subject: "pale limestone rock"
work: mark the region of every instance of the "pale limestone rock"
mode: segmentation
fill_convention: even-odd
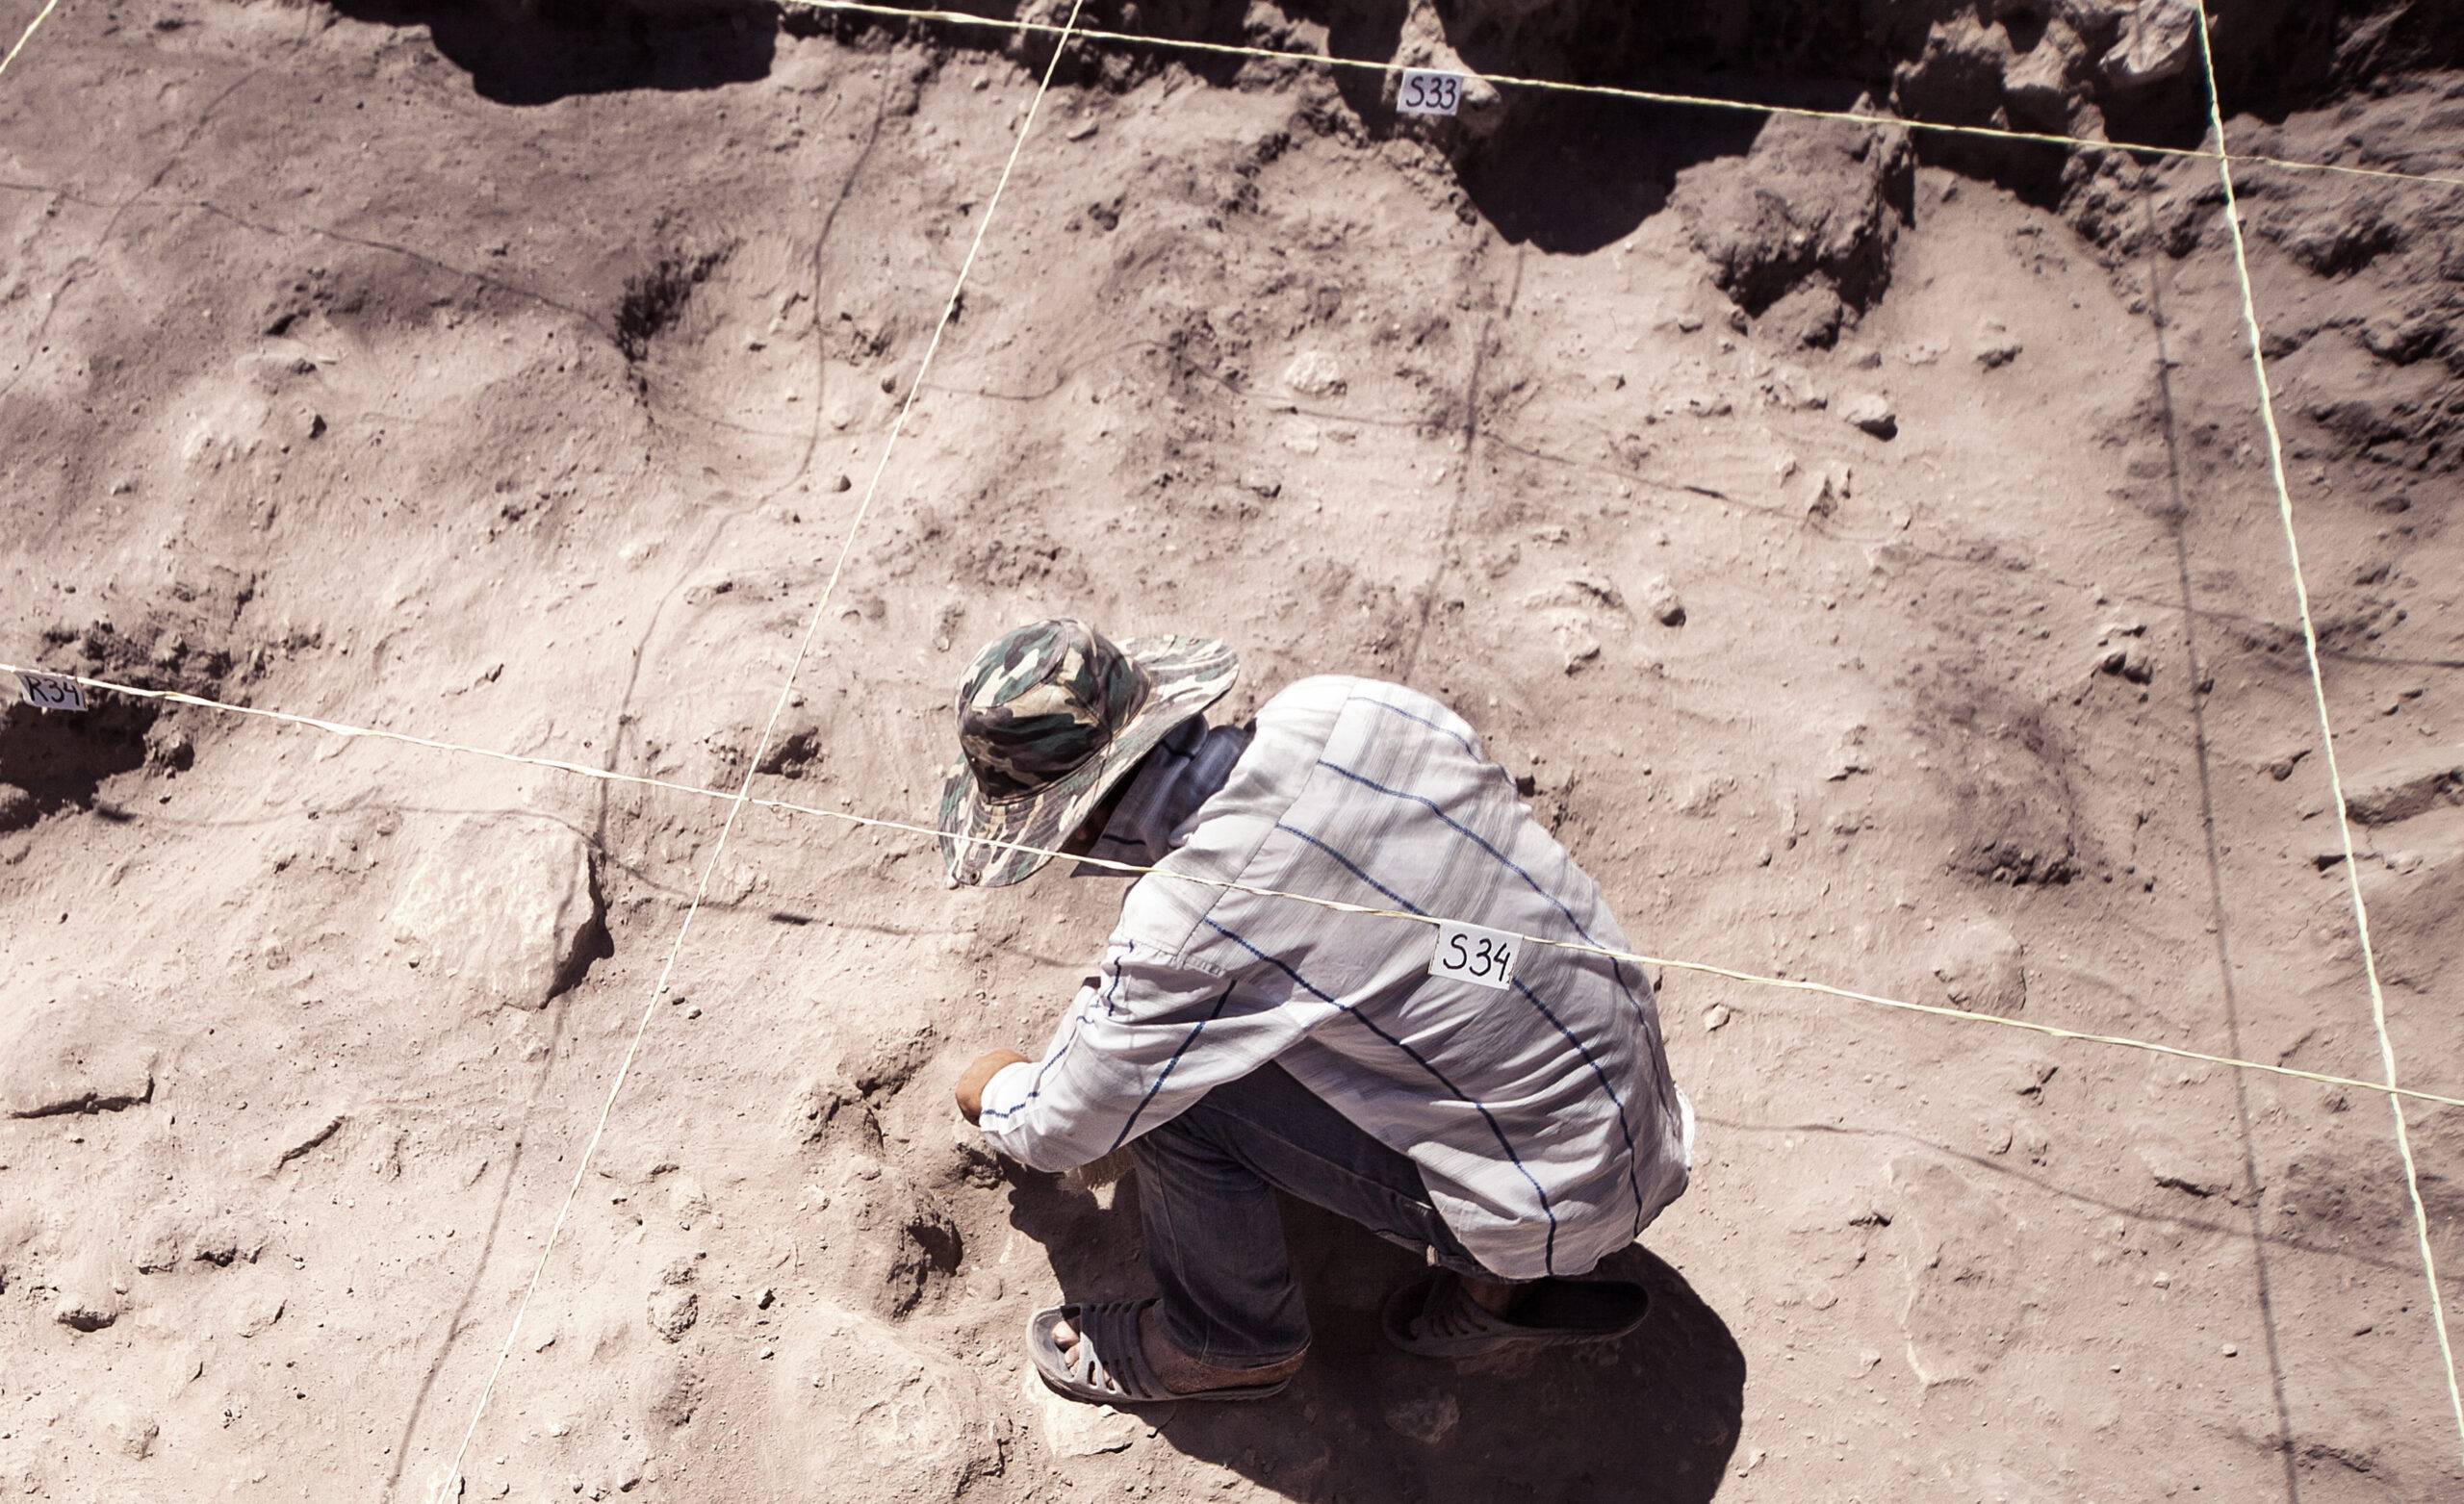
[[[2348,810],[2353,820],[2370,825],[2387,824],[2420,815],[2441,804],[2464,804],[2464,745],[2421,748],[2375,764],[2349,778],[2345,788]]]
[[[2196,58],[2198,13],[2190,0],[2142,0],[2125,18],[2121,37],[2102,62],[2106,78],[2117,87],[2135,88],[2175,77],[2189,71]]]
[[[1128,1450],[1148,1429],[1134,1416],[1107,1406],[1097,1406],[1067,1399],[1050,1390],[1030,1368],[1024,1381],[1040,1414],[1045,1449],[1056,1458],[1082,1458]]]
[[[117,1454],[132,1460],[142,1461],[153,1453],[160,1432],[159,1424],[152,1416],[136,1410],[123,1399],[114,1397],[103,1399],[99,1408],[102,1432]]]
[[[1991,1187],[1936,1161],[1911,1156],[1892,1160],[1889,1172],[1900,1209],[1893,1234],[1905,1226],[1906,1237],[1895,1237],[1909,1292],[1903,1318],[1910,1366],[1924,1387],[1975,1380],[2027,1342],[2040,1324],[2041,1285],[2038,1274],[2023,1267],[2027,1230]]]
[[[947,1500],[956,1497],[971,1479],[999,1468],[1011,1437],[1013,1408],[985,1393],[973,1368],[946,1355],[940,1342],[907,1342],[894,1325],[808,1294],[778,1306],[776,1359],[769,1364],[772,1414],[829,1442],[805,1449],[802,1469],[774,1479],[781,1497],[843,1498],[851,1479],[865,1480],[864,1496],[886,1500]]]
[[[1898,425],[1895,414],[1887,399],[1877,394],[1868,393],[1853,396],[1839,410],[1839,415],[1845,421],[1876,438],[1887,440],[1897,436]]]
[[[2007,1017],[2025,1010],[2026,981],[2023,948],[2006,928],[1991,920],[1980,918],[1949,933],[1937,950],[1932,967],[1953,1005],[1968,1009]]]
[[[454,996],[487,1006],[542,1007],[570,982],[601,930],[601,912],[587,842],[560,826],[540,822],[472,816],[439,831],[414,861],[392,912],[392,936],[425,981],[437,981]]]
[[[131,1020],[132,1000],[114,989],[83,983],[46,1001],[38,981],[26,989],[32,996],[27,1007],[0,1007],[0,1113],[16,1118],[117,1111],[148,1102],[153,1095],[155,1053]]]
[[[1323,351],[1312,349],[1300,352],[1288,366],[1283,376],[1283,385],[1296,395],[1312,397],[1326,397],[1344,393],[1348,384],[1342,367],[1335,357]]]

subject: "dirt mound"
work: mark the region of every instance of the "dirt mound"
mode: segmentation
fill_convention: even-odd
[[[1903,135],[1845,131],[1830,123],[1783,117],[1764,127],[1748,156],[1707,163],[1686,174],[1671,202],[1691,225],[1695,244],[1710,260],[1714,280],[1749,317],[1772,313],[1782,339],[1825,348],[1835,343],[1842,325],[1873,305],[1889,286],[1892,251],[1912,214],[1913,154]]]

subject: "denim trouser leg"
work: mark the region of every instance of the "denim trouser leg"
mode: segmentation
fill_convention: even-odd
[[[1273,1192],[1276,1188],[1359,1223],[1391,1241],[1418,1250],[1433,1247],[1441,1265],[1492,1280],[1448,1229],[1409,1159],[1376,1141],[1279,1067],[1270,1063],[1238,1082],[1215,1088],[1176,1118],[1134,1141],[1146,1255],[1161,1294],[1159,1320],[1172,1344],[1200,1361],[1225,1366],[1263,1366],[1292,1357],[1308,1345],[1309,1330],[1298,1289],[1293,1281]]]

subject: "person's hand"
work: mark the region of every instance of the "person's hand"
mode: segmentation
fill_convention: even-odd
[[[983,1092],[996,1074],[1010,1064],[1029,1061],[1029,1058],[1010,1049],[1003,1048],[987,1052],[970,1064],[956,1082],[955,1094],[959,1110],[971,1125],[980,1120]]]

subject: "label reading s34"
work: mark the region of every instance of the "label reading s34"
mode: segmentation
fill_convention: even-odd
[[[1439,925],[1434,955],[1429,969],[1431,976],[1503,990],[1511,987],[1515,952],[1521,942],[1519,936],[1450,921]]]

